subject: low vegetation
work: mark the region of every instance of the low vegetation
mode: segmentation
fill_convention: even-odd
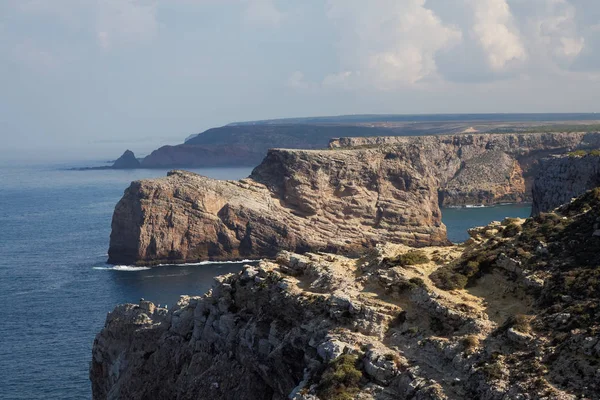
[[[567,153],[569,157],[578,157],[591,156],[596,157],[600,156],[600,149],[594,149],[592,150],[577,150]]]
[[[383,263],[389,267],[416,265],[425,264],[431,261],[426,254],[421,250],[412,250],[392,258],[387,258],[383,260]]]
[[[331,362],[323,373],[318,388],[317,393],[320,399],[327,400],[349,400],[353,399],[360,389],[359,384],[364,375],[358,367],[359,363],[358,356],[345,354],[340,356]]]

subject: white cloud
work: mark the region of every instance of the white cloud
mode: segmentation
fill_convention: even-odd
[[[339,38],[338,47],[341,74],[326,77],[324,83],[329,84],[343,79],[358,78],[369,81],[381,89],[388,89],[404,85],[412,85],[435,76],[437,71],[435,55],[438,51],[451,47],[460,41],[462,36],[461,31],[455,27],[443,23],[436,14],[425,6],[425,0],[382,0],[375,2],[365,2],[361,0],[328,0],[327,5],[327,16],[336,29]]]
[[[576,21],[576,9],[570,3],[565,0],[543,0],[539,2],[539,13],[529,19],[529,23],[536,27],[535,36],[537,43],[546,53],[555,58],[557,62],[563,64],[572,61],[580,54],[584,47],[585,43],[584,37],[578,34],[578,29]]]
[[[506,0],[469,0],[470,5],[474,8],[474,24],[472,29],[476,39],[485,52],[489,66],[496,71],[500,71],[509,66],[512,62],[525,60],[527,57],[527,52],[521,39],[519,31],[514,23],[510,8]]]

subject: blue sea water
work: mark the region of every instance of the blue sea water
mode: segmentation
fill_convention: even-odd
[[[103,326],[106,315],[117,303],[136,302],[142,297],[158,303],[173,305],[182,294],[200,295],[210,288],[214,276],[240,270],[240,264],[222,264],[187,266],[168,266],[149,269],[117,268],[105,264],[113,208],[130,182],[138,179],[165,176],[167,170],[101,171],[69,171],[54,166],[0,167],[0,302],[2,309],[0,319],[0,399],[83,399],[91,397],[88,369],[94,337]],[[505,206],[483,209],[444,209],[444,217],[451,241],[466,240],[466,229],[508,216],[525,216],[529,214],[528,206]],[[204,175],[221,179],[236,179],[247,176],[250,168],[192,170]]]
[[[447,233],[448,239],[454,243],[463,242],[469,238],[467,231],[470,228],[485,225],[493,221],[502,221],[505,217],[522,218],[528,218],[531,213],[531,205],[527,204],[508,204],[491,207],[471,208],[442,208],[442,219],[447,227]]]

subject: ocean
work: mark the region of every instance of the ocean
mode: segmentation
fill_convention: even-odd
[[[131,181],[139,179],[165,176],[168,170],[131,170],[68,171],[64,166],[0,167],[0,303],[3,307],[0,330],[0,399],[85,399],[91,397],[88,370],[94,336],[102,328],[107,313],[120,303],[137,302],[141,297],[162,304],[173,305],[182,294],[199,295],[209,289],[215,276],[241,270],[241,264],[212,264],[142,268],[106,265],[106,260],[113,208]],[[531,211],[528,205],[508,205],[488,208],[444,209],[443,214],[450,240],[457,242],[467,239],[466,229],[510,216],[527,217]],[[251,168],[216,168],[191,170],[204,175],[219,179],[238,179],[249,175]]]

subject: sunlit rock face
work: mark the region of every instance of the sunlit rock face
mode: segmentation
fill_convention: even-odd
[[[238,181],[218,181],[182,171],[174,171],[166,178],[134,182],[115,209],[109,253],[110,263],[161,263],[272,257],[281,249],[298,252],[325,251],[349,255],[356,254],[381,242],[400,243],[416,246],[447,244],[446,230],[441,221],[440,205],[449,206],[530,201],[532,177],[539,169],[539,160],[547,155],[562,153],[573,149],[600,147],[600,134],[568,133],[541,134],[495,134],[407,137],[350,138],[332,140],[329,150],[271,150],[249,178]]]

